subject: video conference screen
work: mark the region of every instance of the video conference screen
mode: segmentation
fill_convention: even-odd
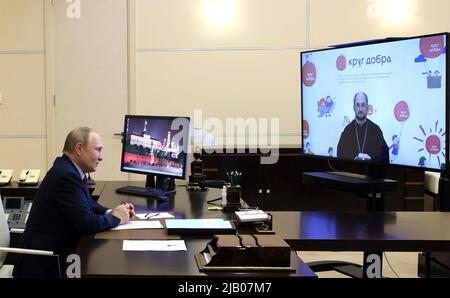
[[[190,126],[190,118],[186,117],[143,116],[125,115],[124,140],[122,153],[121,170],[129,172],[169,176],[175,178],[184,178],[186,173],[187,155],[189,146]]]
[[[446,33],[412,38],[361,45],[354,45],[301,53],[302,107],[302,139],[304,153],[319,156],[376,163],[386,163],[438,170],[446,168],[446,114],[446,69],[447,65],[446,44]]]

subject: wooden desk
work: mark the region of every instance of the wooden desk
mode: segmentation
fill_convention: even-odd
[[[153,198],[149,198],[138,196],[115,193],[115,190],[120,187],[128,185],[137,186],[144,186],[144,182],[131,182],[115,181],[113,182],[107,182],[104,187],[98,201],[105,206],[110,207],[114,207],[124,202],[130,202],[136,207],[136,213],[145,213],[151,211],[172,211],[177,218],[211,218],[220,217],[222,213],[215,211],[211,211],[207,210],[207,205],[206,201],[212,199],[221,197],[221,190],[217,189],[210,189],[209,191],[201,192],[187,192],[184,186],[177,186],[175,199],[166,201],[160,201]]]
[[[95,239],[92,235],[83,237],[77,247],[76,252],[81,257],[81,273],[83,277],[114,276],[148,276],[152,277],[171,276],[193,276],[197,277],[220,276],[253,276],[310,277],[316,277],[315,273],[296,256],[294,251],[291,255],[291,266],[297,271],[293,272],[272,272],[268,273],[256,272],[249,273],[215,272],[202,273],[198,270],[194,255],[205,248],[211,237],[202,238],[198,237],[183,237],[186,243],[187,251],[167,252],[131,252],[122,250],[122,240],[112,239]],[[107,182],[99,199],[100,203],[106,206],[112,207],[123,202],[130,202],[135,205],[137,213],[153,211],[172,211],[176,218],[214,218],[226,216],[219,211],[208,211],[206,201],[220,197],[222,191],[218,189],[211,189],[205,192],[189,192],[183,187],[177,187],[177,193],[174,199],[167,202],[160,202],[155,199],[114,193],[116,188],[127,185],[135,185],[142,186],[144,182]]]
[[[450,229],[444,228],[450,226],[450,213],[440,212],[390,212],[368,213],[322,212],[271,212],[274,218],[273,229],[296,250],[323,250],[360,251],[366,249],[388,251],[450,251]]]
[[[273,216],[273,229],[279,235],[295,250],[314,251],[394,251],[428,252],[450,251],[450,227],[450,213],[440,212],[379,212],[357,213],[325,212],[271,212]],[[425,275],[429,277],[429,270]]]
[[[362,213],[328,212],[270,212],[273,216],[273,230],[288,242],[293,250],[340,251],[446,251],[450,251],[450,230],[445,228],[450,225],[450,213],[436,212],[384,212]],[[82,275],[87,276],[206,276],[198,271],[193,254],[203,249],[209,238],[194,238],[184,237],[188,248],[188,252],[123,252],[121,248],[122,240],[102,240],[84,236],[77,249],[82,261]],[[177,187],[177,194],[174,200],[167,202],[158,202],[158,200],[114,193],[116,188],[126,185],[143,185],[143,182],[106,182],[98,202],[110,207],[128,201],[136,205],[136,212],[161,211],[172,211],[177,218],[214,218],[224,216],[221,212],[207,210],[206,201],[220,197],[222,190],[212,189],[206,192],[187,192],[184,187]],[[296,276],[314,276],[313,272],[298,259]]]
[[[94,200],[98,200],[98,199],[103,191],[104,188],[106,184],[106,181],[96,181],[96,184],[94,185],[89,185],[89,189],[91,193],[91,195]]]
[[[82,265],[81,268],[81,273],[83,277],[129,277],[133,276],[138,277],[197,277],[220,276],[255,276],[266,277],[270,276],[279,277],[316,277],[315,273],[300,259],[296,256],[295,252],[291,252],[291,266],[296,269],[296,272],[263,272],[241,273],[222,271],[224,272],[212,272],[202,273],[198,269],[194,256],[196,254],[205,248],[209,238],[203,238],[183,237],[188,251],[163,252],[151,251],[123,251],[122,246],[123,240],[111,239],[95,239],[84,237],[79,244],[76,253],[80,255]]]

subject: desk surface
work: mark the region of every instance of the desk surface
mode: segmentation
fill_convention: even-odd
[[[450,251],[450,213],[440,212],[379,212],[357,213],[335,212],[271,212],[273,216],[273,228],[276,233],[288,242],[293,249],[300,250],[371,251]]]
[[[150,276],[154,277],[167,276],[192,276],[205,277],[213,275],[220,276],[236,275],[236,273],[226,272],[211,272],[205,273],[199,272],[194,255],[204,249],[210,238],[184,237],[188,251],[168,252],[131,252],[122,250],[122,240],[112,239],[96,239],[91,235],[82,238],[75,252],[80,255],[82,265],[81,272],[82,276]],[[205,192],[189,192],[183,187],[177,187],[177,193],[174,199],[167,202],[160,202],[154,199],[114,193],[116,188],[127,185],[135,185],[142,186],[144,182],[107,182],[98,201],[108,207],[113,207],[123,202],[131,202],[135,205],[137,213],[152,211],[172,211],[177,218],[212,218],[223,217],[222,212],[208,210],[206,201],[220,197],[222,191],[218,189],[211,189]],[[293,251],[291,258],[291,266],[297,271],[293,272],[277,272],[263,273],[259,272],[245,273],[238,273],[238,277],[247,275],[258,276],[316,277],[315,273],[298,258]]]
[[[203,273],[199,272],[194,255],[203,250],[210,239],[192,238],[183,237],[188,251],[161,252],[151,251],[122,251],[122,240],[113,239],[103,240],[84,237],[78,246],[77,251],[81,258],[82,267],[81,268],[82,276],[88,277],[114,276],[118,277],[135,276],[159,277],[170,276],[177,277],[185,276],[201,277],[216,276],[266,276],[289,277],[316,277],[315,273],[300,259],[296,256],[295,252],[291,252],[291,266],[296,269],[296,272],[265,272],[239,273],[223,271],[221,272],[212,272]]]
[[[201,192],[187,191],[184,186],[176,186],[176,198],[165,201],[157,200],[153,198],[116,193],[115,190],[120,187],[128,185],[144,187],[144,182],[128,182],[117,181],[106,183],[100,196],[98,202],[108,207],[114,207],[124,202],[132,202],[136,209],[136,213],[145,213],[151,211],[173,211],[176,218],[213,218],[222,217],[222,212],[206,210],[208,205],[205,201],[221,197],[221,190],[217,189],[209,189],[211,190]]]

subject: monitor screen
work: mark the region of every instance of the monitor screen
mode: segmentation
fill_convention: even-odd
[[[437,170],[445,169],[448,158],[446,140],[448,123],[447,114],[447,76],[446,33],[425,36],[347,45],[321,50],[301,52],[301,67],[302,141],[304,153],[324,157],[381,164],[391,164]]]
[[[121,171],[160,176],[167,176],[172,178],[185,179],[190,135],[190,117],[148,116],[126,115],[124,123],[124,136],[121,163]]]
[[[4,205],[5,209],[22,209],[24,202],[24,198],[22,197],[4,197]]]

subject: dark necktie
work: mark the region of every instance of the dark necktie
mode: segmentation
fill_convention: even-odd
[[[89,197],[90,197],[90,193],[89,189],[88,180],[87,176],[85,175],[82,181],[83,181],[83,183],[86,193],[88,196]]]

